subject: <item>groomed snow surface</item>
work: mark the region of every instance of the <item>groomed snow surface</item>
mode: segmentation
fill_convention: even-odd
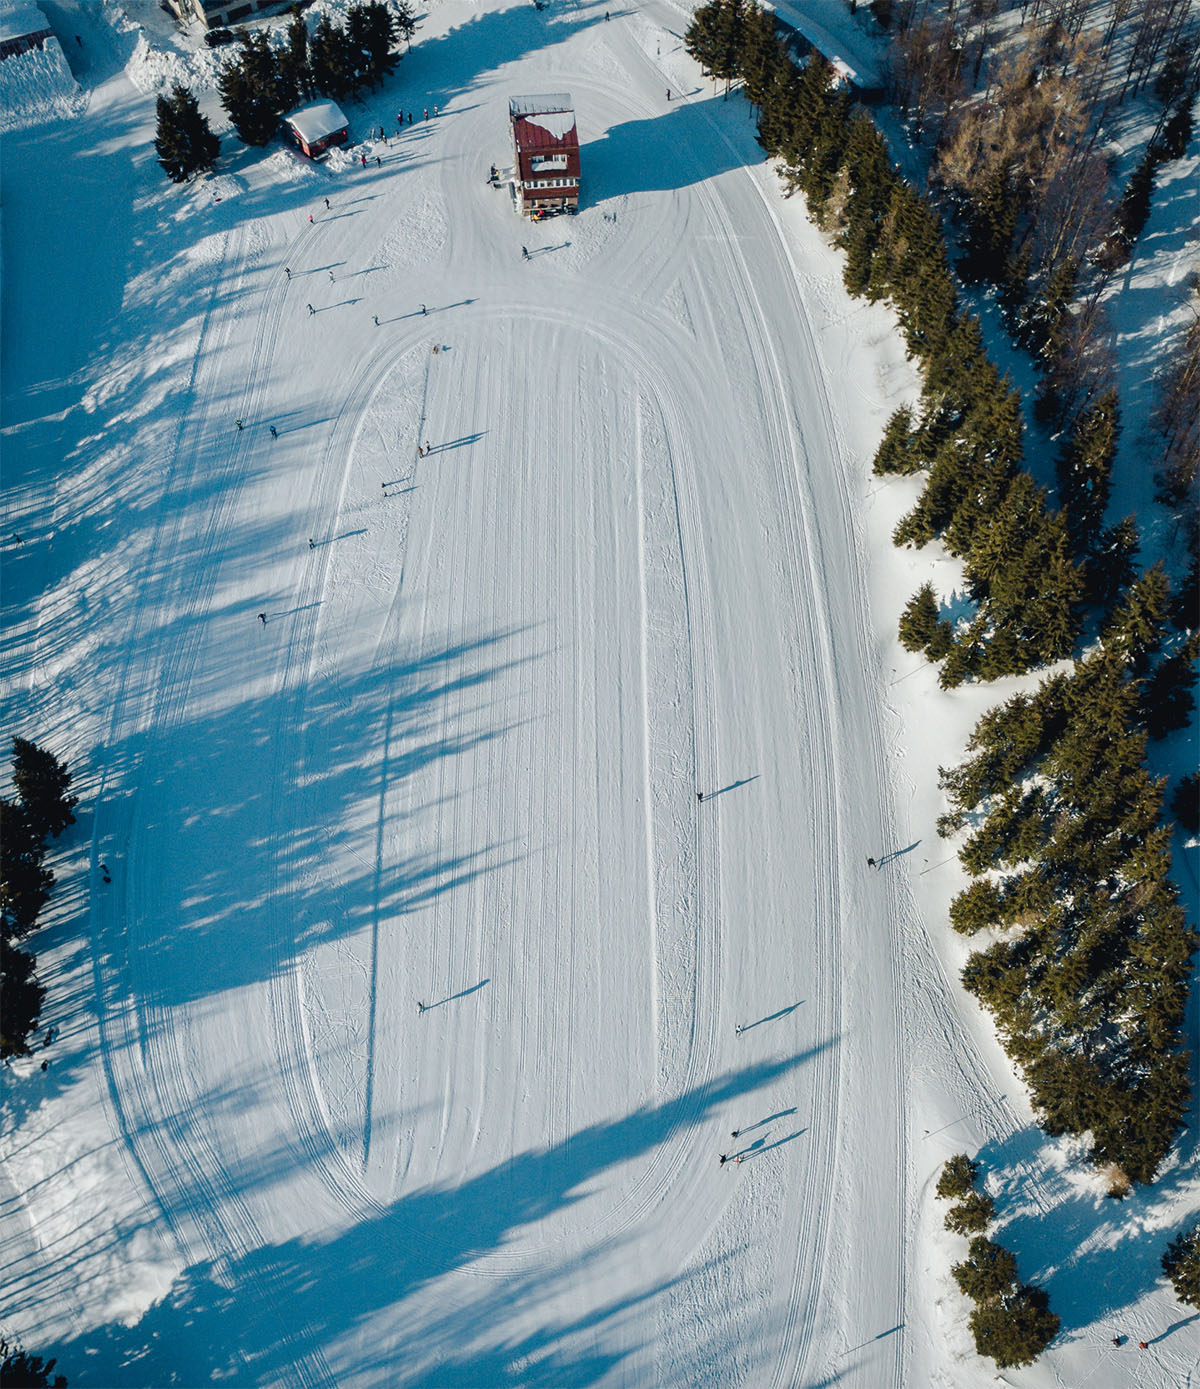
[[[916,387],[887,313],[846,299],[838,262],[762,164],[744,102],[715,97],[680,50],[685,15],[672,7],[548,9],[497,2],[436,7],[388,88],[349,110],[352,140],[389,129],[316,167],[289,152],[246,152],[228,136],[216,178],[172,188],[152,159],[153,101],[124,74],[131,38],[85,44],[86,114],[8,137],[4,189],[4,429],[7,664],[3,725],[53,747],[76,771],[82,813],[53,861],[59,884],[36,948],[57,1041],[4,1075],[1,1325],[83,1385],[978,1385],[996,1377],[973,1353],[932,1186],[946,1155],[979,1149],[1023,1276],[1047,1284],[1065,1334],[1023,1384],[1180,1385],[1196,1365],[1195,1329],[1155,1276],[1160,1248],[1196,1189],[1184,1170],[1118,1208],[1075,1147],[1045,1142],[991,1033],[960,991],[940,912],[956,880],[933,830],[930,765],[999,691],[953,701],[893,645],[895,616],[919,572],[886,541],[907,494],[870,478],[869,459],[889,412]],[[508,96],[538,90],[572,93],[583,147],[582,214],[531,226],[486,177],[508,155]]]

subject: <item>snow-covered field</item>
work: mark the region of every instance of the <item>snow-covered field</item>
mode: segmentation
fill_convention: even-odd
[[[448,0],[430,12],[389,87],[351,108],[353,151],[323,166],[226,142],[217,177],[174,189],[154,163],[152,81],[173,64],[81,13],[83,113],[8,134],[4,152],[4,478],[6,495],[4,728],[46,743],[75,769],[81,816],[54,863],[59,883],[36,948],[58,1041],[3,1076],[0,1328],[60,1361],[73,1386],[238,1383],[309,1385],[975,1385],[997,1378],[972,1352],[932,1185],[946,1155],[979,1149],[1023,1277],[1046,1284],[1065,1330],[1040,1367],[1006,1379],[1033,1385],[1182,1385],[1198,1362],[1196,1329],[1155,1276],[1160,1244],[1198,1188],[1182,1162],[1156,1189],[1117,1206],[1075,1148],[1045,1143],[987,1024],[961,993],[939,909],[956,879],[934,831],[930,768],[1003,688],[950,698],[893,643],[895,619],[917,572],[887,541],[908,494],[870,478],[870,457],[889,412],[916,387],[888,313],[845,297],[838,261],[762,164],[744,103],[715,98],[679,46],[687,15],[663,0],[627,10]],[[573,94],[583,147],[583,211],[531,227],[486,180],[507,155],[507,97],[543,91]],[[1114,1332],[1153,1341],[1150,1353],[1110,1347]]]

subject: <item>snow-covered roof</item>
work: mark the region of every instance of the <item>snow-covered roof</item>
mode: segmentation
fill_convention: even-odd
[[[515,121],[521,120],[546,132],[553,141],[561,141],[573,133],[576,123],[572,100],[570,94],[552,94],[510,98],[510,117]],[[542,143],[535,139],[534,143]]]
[[[311,145],[347,128],[349,121],[334,102],[322,99],[287,114],[284,118],[306,144]]]
[[[19,3],[14,0],[0,0],[0,42],[29,35],[50,31],[51,27],[46,17],[37,5],[23,0]]]

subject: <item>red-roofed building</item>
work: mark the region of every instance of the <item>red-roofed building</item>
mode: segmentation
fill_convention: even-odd
[[[580,177],[579,141],[571,98],[567,93],[537,96],[510,98],[510,115],[514,152],[513,186],[518,208],[523,213],[574,211],[578,208]]]

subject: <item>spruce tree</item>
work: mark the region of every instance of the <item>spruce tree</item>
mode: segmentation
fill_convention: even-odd
[[[351,54],[362,55],[357,60],[357,80],[373,88],[393,71],[399,59],[393,50],[400,33],[398,24],[387,5],[377,0],[352,5],[347,12],[346,25],[347,46]]]
[[[1141,674],[1164,639],[1166,611],[1169,595],[1169,584],[1161,564],[1157,564],[1138,578],[1130,588],[1102,632],[1105,647],[1121,654],[1134,674]]]
[[[1010,1251],[982,1236],[977,1236],[970,1241],[968,1259],[952,1268],[952,1274],[962,1293],[976,1302],[984,1302],[1014,1291],[1018,1281],[1016,1260]]]
[[[167,97],[159,96],[156,103],[157,123],[155,147],[160,165],[174,183],[182,183],[198,170],[211,169],[219,152],[219,140],[212,134],[206,117],[200,111],[196,99],[187,88],[176,83]]]
[[[994,1360],[1000,1369],[1032,1364],[1059,1333],[1060,1318],[1048,1310],[1049,1299],[1044,1290],[1031,1286],[1022,1286],[1013,1293],[978,1305],[972,1313],[969,1322],[978,1354]]]
[[[1161,1264],[1164,1274],[1173,1285],[1178,1300],[1186,1305],[1200,1309],[1200,1222],[1182,1232],[1171,1241],[1162,1258]]]
[[[971,1192],[959,1203],[952,1207],[947,1213],[944,1220],[945,1228],[959,1235],[984,1231],[994,1216],[994,1203],[991,1197],[984,1193]]]
[[[354,89],[357,71],[355,57],[351,51],[346,33],[326,15],[322,15],[310,39],[310,60],[315,87],[322,93],[338,101]]]
[[[1057,463],[1059,495],[1065,510],[1073,548],[1077,554],[1090,546],[1098,536],[1111,489],[1111,476],[1120,430],[1116,389],[1109,389],[1078,417]]]
[[[280,94],[285,111],[297,107],[311,98],[314,90],[312,73],[309,58],[309,38],[307,25],[302,14],[293,14],[286,30],[287,45],[278,55]]]
[[[1100,532],[1092,544],[1086,560],[1085,573],[1084,602],[1100,609],[1102,613],[1109,613],[1121,595],[1133,581],[1136,574],[1136,557],[1141,543],[1135,519],[1130,516]]]
[[[921,465],[921,459],[915,447],[912,428],[913,416],[911,408],[907,406],[900,406],[889,419],[883,438],[874,458],[873,471],[878,477],[892,473],[909,474],[918,471]]]
[[[0,933],[6,938],[20,937],[32,930],[54,884],[53,874],[44,866],[45,852],[42,835],[36,832],[22,806],[8,801],[0,801]]]
[[[1195,706],[1196,661],[1200,651],[1200,632],[1192,632],[1178,651],[1160,662],[1143,686],[1141,703],[1143,716],[1149,737],[1156,740],[1187,726]]]
[[[40,839],[58,836],[68,826],[75,823],[73,809],[78,803],[78,797],[68,794],[73,776],[53,754],[24,739],[14,736],[12,740],[13,752],[13,781],[32,832]]]
[[[28,1039],[37,1028],[45,993],[43,986],[35,979],[35,957],[10,944],[7,938],[0,936],[0,996],[4,1000],[0,1012],[0,1059],[16,1055],[29,1055]]]
[[[970,1194],[974,1189],[978,1174],[978,1163],[974,1162],[965,1154],[957,1154],[945,1161],[936,1186],[936,1195],[943,1199],[957,1199]]]
[[[1011,184],[1011,163],[1003,160],[983,185],[981,198],[969,206],[969,227],[964,257],[959,264],[960,273],[967,282],[987,280],[997,283],[1004,278],[1016,225],[1016,200]]]
[[[289,95],[280,80],[275,53],[265,32],[243,33],[238,55],[223,68],[218,79],[218,89],[223,105],[243,142],[248,145],[258,147],[266,145],[277,133],[280,117],[287,108]]]

